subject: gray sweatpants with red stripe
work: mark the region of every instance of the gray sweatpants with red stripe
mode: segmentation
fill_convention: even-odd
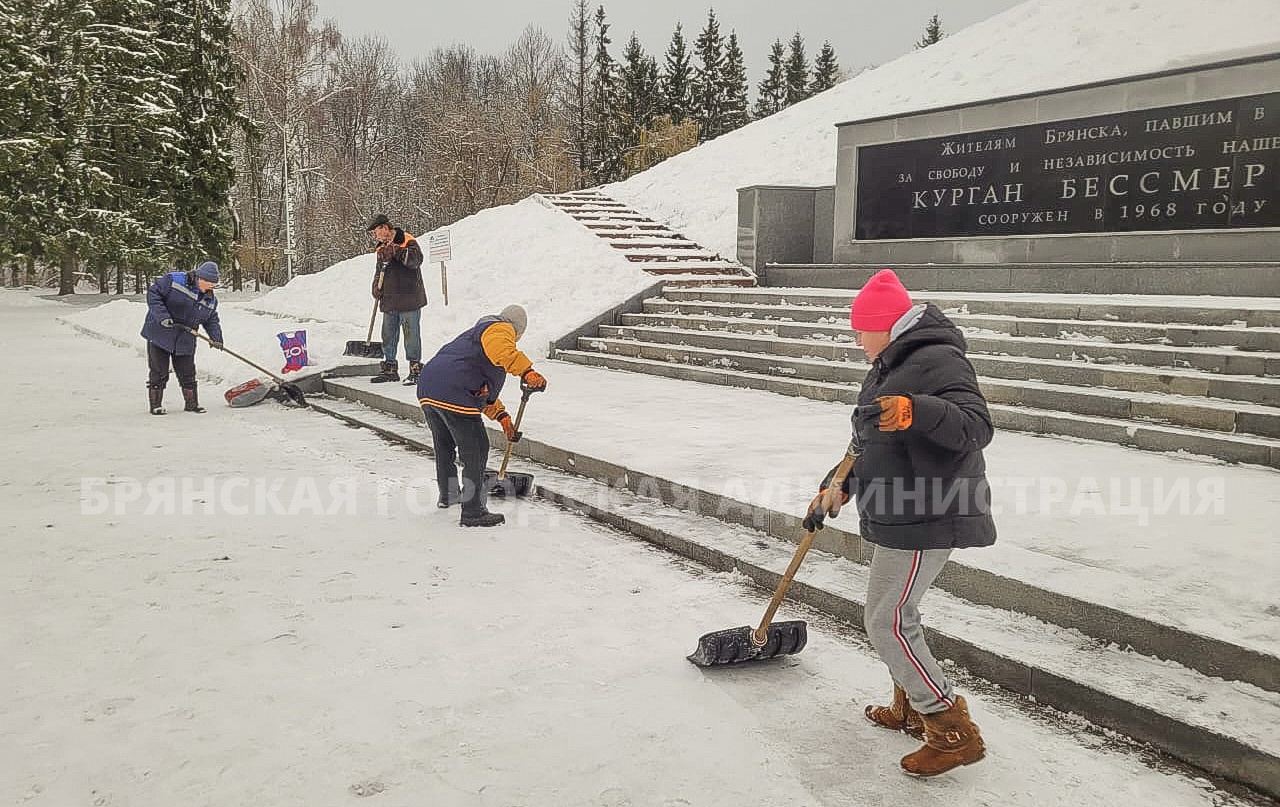
[[[907,692],[911,705],[920,713],[927,714],[942,711],[953,705],[953,688],[926,644],[920,621],[919,602],[942,569],[951,553],[950,548],[913,551],[892,549],[876,545],[870,568],[864,622],[868,635],[879,656],[889,669],[893,681]]]

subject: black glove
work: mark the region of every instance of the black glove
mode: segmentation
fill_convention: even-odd
[[[225,346],[223,342],[219,341],[211,341],[210,344],[215,349],[221,350],[225,350]]]
[[[867,442],[883,441],[886,437],[880,432],[879,425],[881,414],[881,407],[875,402],[868,405],[856,405],[853,417],[853,442],[857,442],[859,451]]]
[[[802,521],[802,525],[805,530],[809,532],[821,531],[824,527],[824,514],[819,503],[817,506],[811,505],[810,509]]]
[[[160,321],[161,326],[168,328],[174,327],[174,320],[170,318],[166,318]]]

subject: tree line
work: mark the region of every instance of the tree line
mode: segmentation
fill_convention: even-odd
[[[734,30],[724,34],[714,9],[691,41],[678,23],[661,58],[646,53],[634,34],[618,49],[604,7],[572,0],[563,42],[531,26],[501,54],[485,55],[462,43],[435,49],[405,65],[380,37],[347,38],[318,15],[314,0],[239,0],[233,13],[229,0],[0,0],[0,267],[9,266],[8,282],[47,283],[57,276],[61,292],[70,293],[77,279],[94,278],[102,291],[141,290],[147,277],[211,258],[229,268],[231,285],[278,285],[294,274],[312,272],[368,249],[364,223],[378,211],[417,234],[538,192],[557,193],[618,180],[830,88],[844,77],[831,44],[825,41],[811,62],[801,33],[774,42],[752,104],[743,54]]]
[[[139,289],[144,274],[189,260],[192,255],[226,256],[233,236],[228,201],[235,174],[229,134],[239,121],[234,64],[230,51],[229,0],[0,0],[0,267],[10,267],[9,281],[50,282],[49,268],[55,266],[61,293],[70,293],[78,276],[91,275],[104,287],[114,278],[116,292]]]

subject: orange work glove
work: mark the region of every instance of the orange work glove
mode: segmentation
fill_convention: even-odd
[[[878,429],[883,432],[898,431],[910,428],[912,421],[913,410],[911,398],[901,395],[880,396],[874,400],[880,407],[880,413],[878,421]]]
[[[514,422],[508,412],[504,411],[498,415],[497,419],[502,428],[507,440],[512,443],[518,442],[522,434],[516,430]]]
[[[531,391],[542,391],[546,389],[547,382],[544,376],[531,368],[521,375],[521,381],[523,386]]]

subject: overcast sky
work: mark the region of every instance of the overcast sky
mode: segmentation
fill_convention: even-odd
[[[706,22],[708,9],[714,8],[723,36],[736,29],[747,62],[752,94],[765,69],[769,48],[775,37],[787,42],[796,30],[803,36],[810,62],[825,39],[832,43],[841,67],[856,70],[866,66],[882,64],[910,50],[922,34],[930,15],[938,13],[945,32],[952,32],[1019,4],[1020,0],[744,0],[711,3],[683,0],[629,0],[603,3],[613,42],[609,52],[618,59],[633,30],[648,53],[661,60],[677,21],[683,24],[685,37],[690,46]],[[332,19],[345,36],[354,38],[367,34],[382,35],[407,63],[437,47],[463,42],[486,54],[501,54],[529,23],[538,26],[559,43],[566,43],[571,0],[315,0],[321,18]],[[589,5],[593,10],[602,3],[596,0]]]

